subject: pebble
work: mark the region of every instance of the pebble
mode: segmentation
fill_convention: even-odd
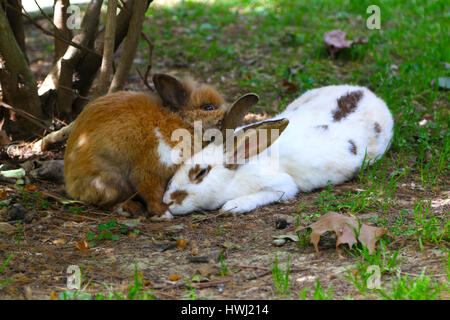
[[[288,223],[286,219],[282,218],[278,218],[276,221],[276,229],[285,229],[287,227]]]
[[[278,247],[279,247],[283,246],[286,242],[286,239],[274,239],[273,242],[274,245]]]
[[[189,262],[198,263],[208,263],[210,258],[207,256],[188,256],[188,258]]]
[[[8,214],[9,220],[21,220],[25,218],[26,213],[26,209],[21,204],[17,203],[15,204],[13,204],[8,210]]]

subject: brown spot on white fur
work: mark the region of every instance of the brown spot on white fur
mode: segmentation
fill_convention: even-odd
[[[352,140],[348,140],[348,141],[351,146],[350,145],[350,150],[355,156],[357,153],[357,148],[355,142]]]
[[[338,108],[333,111],[333,117],[334,121],[339,121],[347,117],[348,115],[356,110],[358,103],[362,97],[364,93],[360,90],[352,92],[346,94],[346,95],[341,96],[337,101],[338,105]]]
[[[316,128],[324,130],[328,130],[329,126],[327,125],[319,125],[317,126],[316,127]]]
[[[381,131],[381,127],[379,123],[377,122],[375,122],[374,125],[374,129],[377,134],[379,134]]]
[[[170,196],[171,200],[173,200],[176,204],[181,205],[183,201],[187,196],[188,195],[186,191],[181,190],[173,192]]]
[[[196,163],[195,167],[190,169],[188,173],[188,174],[190,181],[196,184],[197,184],[201,183],[204,178],[209,172],[211,170],[211,166],[209,164],[206,168],[202,168],[197,164]],[[201,177],[197,178],[198,174],[203,170],[207,170],[205,172]]]

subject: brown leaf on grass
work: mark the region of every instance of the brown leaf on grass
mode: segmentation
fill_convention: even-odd
[[[386,230],[382,228],[369,226],[364,224],[360,226],[356,218],[342,215],[335,212],[330,212],[320,217],[316,222],[315,222],[308,226],[304,227],[298,227],[295,231],[300,231],[306,228],[311,228],[312,232],[310,236],[311,242],[314,246],[317,253],[319,252],[318,247],[318,243],[322,234],[328,231],[334,231],[337,236],[336,248],[341,244],[348,244],[350,248],[359,241],[367,247],[370,255],[375,249],[377,238],[385,234]],[[356,238],[355,229],[357,233],[359,228],[359,233],[358,238]]]
[[[0,192],[0,199],[7,197],[8,195],[7,191],[5,189],[1,189]]]
[[[290,94],[290,93],[294,93],[298,91],[298,85],[287,80],[283,79],[282,86],[285,87],[285,93]]]
[[[361,37],[355,40],[346,40],[346,34],[344,31],[337,29],[339,30],[334,30],[324,33],[324,41],[333,60],[335,58],[335,54],[341,50],[345,48],[350,48],[354,44],[358,44],[367,43],[367,38]]]

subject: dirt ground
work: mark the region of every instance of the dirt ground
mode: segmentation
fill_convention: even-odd
[[[270,205],[243,215],[230,215],[219,212],[211,212],[176,218],[169,222],[154,222],[145,217],[125,218],[114,212],[106,212],[94,207],[76,204],[64,205],[57,201],[64,198],[55,184],[42,181],[34,181],[35,192],[40,192],[42,196],[30,201],[11,185],[1,185],[1,189],[6,191],[7,197],[13,203],[22,202],[38,214],[30,224],[10,223],[13,227],[3,233],[0,245],[0,263],[13,253],[12,258],[1,274],[0,281],[13,280],[0,288],[0,298],[5,299],[47,299],[67,289],[67,268],[71,265],[79,266],[82,272],[84,292],[106,292],[104,284],[120,292],[125,291],[133,276],[136,267],[144,283],[158,299],[186,299],[193,287],[196,298],[219,299],[296,299],[303,288],[314,288],[317,278],[324,288],[332,286],[334,299],[355,298],[361,297],[351,282],[344,277],[356,262],[355,258],[343,251],[341,257],[335,249],[335,240],[332,234],[325,235],[319,244],[320,255],[316,254],[312,245],[288,241],[281,247],[273,245],[274,235],[295,235],[296,217],[300,216],[299,225],[307,225],[303,214],[297,215],[299,202],[314,206],[321,190],[308,194],[299,194],[297,198],[288,202]],[[443,266],[444,252],[436,247],[426,246],[423,254],[411,240],[399,238],[388,247],[393,248],[405,247],[401,254],[406,259],[401,265],[401,273],[417,277],[424,266],[436,277],[446,281]],[[276,295],[271,270],[276,255],[283,272],[289,257],[291,270],[289,280],[290,289],[287,295]],[[95,240],[96,244],[92,248],[88,233],[99,234],[99,224],[114,220],[128,225],[127,232],[121,232],[116,228],[111,228],[111,233],[120,237],[116,240],[107,239]],[[403,209],[407,206],[409,196],[406,187],[398,201]],[[334,189],[336,194],[357,187],[350,182]],[[277,218],[283,218],[289,223],[285,229],[276,229]],[[445,205],[437,208],[438,215],[449,211],[448,199]],[[372,213],[359,216],[369,224]],[[393,207],[389,213],[394,221],[398,208]],[[0,213],[1,220],[6,220],[7,209],[3,209]],[[227,273],[222,276],[224,262],[227,266]],[[381,281],[388,281],[391,276],[383,276]],[[186,278],[195,280],[188,283]]]

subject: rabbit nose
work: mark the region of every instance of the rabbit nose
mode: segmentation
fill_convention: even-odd
[[[163,203],[168,204],[166,205],[170,205],[174,202],[172,200],[171,202],[170,195],[167,193],[165,193],[163,197]]]

